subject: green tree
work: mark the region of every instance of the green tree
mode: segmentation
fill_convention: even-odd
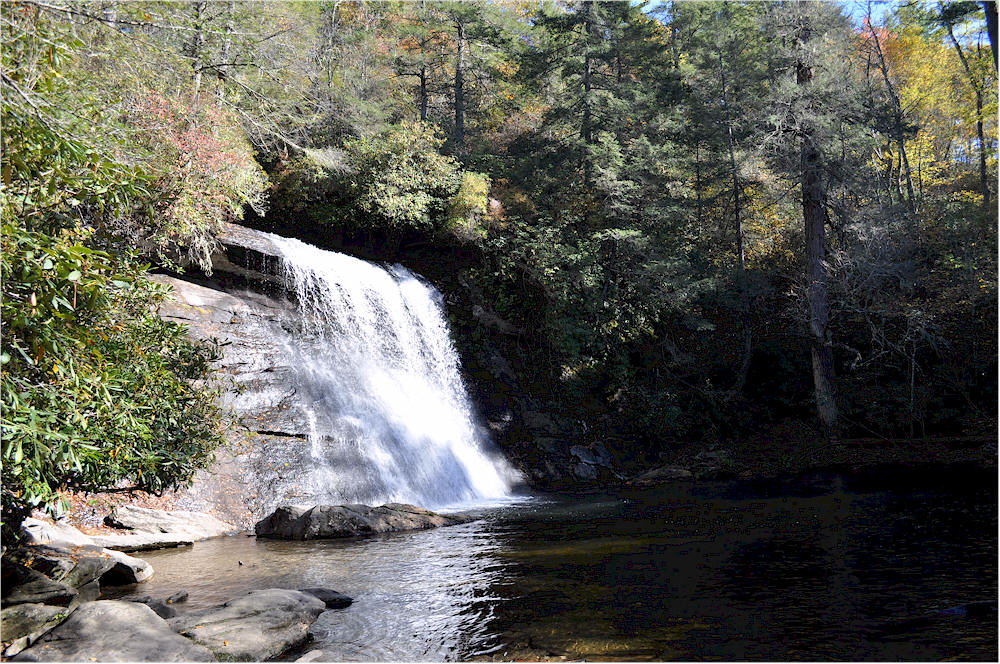
[[[160,229],[155,207],[199,193],[180,181],[165,179],[176,165],[155,161],[141,144],[128,141],[133,135],[80,71],[90,56],[79,54],[84,43],[67,29],[65,16],[30,4],[4,7],[2,67],[2,151],[0,213],[4,220],[2,232],[2,390],[3,526],[6,537],[14,537],[21,518],[34,508],[57,509],[60,490],[70,488],[85,491],[131,489],[157,492],[187,482],[195,470],[207,464],[219,439],[219,419],[212,393],[194,381],[205,378],[215,350],[189,341],[182,326],[160,320],[154,308],[168,290],[146,279],[146,267],[137,262],[130,247],[142,243],[142,236],[122,241],[122,228],[141,228],[151,237]],[[191,229],[177,228],[177,236],[192,237]]]

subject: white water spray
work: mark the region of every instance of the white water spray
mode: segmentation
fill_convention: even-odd
[[[394,501],[436,507],[506,498],[518,475],[494,449],[472,414],[471,405],[460,376],[458,356],[450,340],[439,292],[400,265],[389,270],[346,255],[325,251],[291,238],[269,236],[282,255],[282,276],[288,289],[296,294],[304,334],[290,345],[295,357],[299,399],[309,418],[312,467],[309,478],[300,478],[311,501],[332,503],[358,502],[372,504]]]

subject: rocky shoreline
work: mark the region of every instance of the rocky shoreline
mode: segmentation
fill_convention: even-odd
[[[240,533],[240,529],[204,513],[156,510],[122,505],[105,519],[107,524],[130,531],[128,535],[88,536],[70,525],[32,518],[22,523],[20,545],[3,549],[3,661],[268,661],[299,651],[308,643],[310,626],[326,611],[347,609],[354,600],[328,587],[255,589],[215,607],[194,612],[177,611],[188,598],[183,589],[163,597],[142,596],[130,601],[101,599],[101,587],[141,584],[153,575],[153,568],[146,562],[122,552],[192,545],[194,541]],[[339,538],[446,526],[466,522],[463,518],[440,515],[412,505],[391,504],[375,507],[360,505],[300,507],[282,505],[257,525],[258,536],[289,539]],[[312,650],[303,661],[317,661],[323,654]]]

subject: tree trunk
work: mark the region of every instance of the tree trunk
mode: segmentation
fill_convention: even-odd
[[[192,90],[192,95],[196,100],[200,93],[202,74],[201,64],[200,60],[202,47],[204,43],[203,26],[203,14],[206,6],[206,2],[194,2],[191,6],[194,13],[194,19],[193,23],[194,29],[187,47],[187,54],[191,61],[191,65],[194,72]]]
[[[726,69],[721,52],[719,58],[722,99],[726,114],[726,122],[734,204],[734,222],[736,237],[737,277],[740,302],[740,315],[743,332],[743,355],[735,385],[735,394],[741,394],[745,385],[752,354],[752,333],[750,325],[749,300],[747,290],[745,256],[741,209],[740,188],[737,165],[735,157],[735,141],[725,73]]]
[[[228,63],[231,53],[231,47],[233,27],[233,2],[226,2],[226,19],[224,27],[224,38],[221,56],[221,61],[223,68]],[[226,73],[220,68],[216,68],[216,74],[218,83],[216,88],[217,100],[217,105],[220,109],[223,105],[225,94],[225,89],[224,84],[226,77]]]
[[[583,11],[584,20],[583,31],[584,48],[583,95],[583,113],[581,122],[580,133],[581,138],[586,145],[591,145],[593,141],[593,120],[591,91],[593,87],[593,60],[592,53],[594,34],[594,25],[593,12],[594,0],[588,0],[584,2]],[[592,155],[588,151],[583,156],[584,184],[589,191],[592,187],[593,175]]]
[[[428,97],[426,66],[422,65],[420,69],[419,77],[420,83],[420,89],[419,93],[420,99],[420,115],[421,121],[427,122]]]
[[[904,123],[902,104],[889,75],[888,66],[876,30],[869,21],[869,29],[882,76],[893,107],[893,120],[895,137],[899,153],[900,169],[900,175],[905,178],[907,193],[907,203],[912,212],[914,208],[914,193],[911,172],[905,146]]]
[[[583,115],[580,136],[589,145],[592,141],[592,131],[591,102],[590,95],[592,87],[592,65],[591,50],[592,10],[592,1],[584,2],[584,62],[583,83],[584,89],[583,108]]]
[[[455,121],[455,142],[457,151],[461,151],[464,145],[465,136],[464,121],[465,110],[464,89],[464,52],[466,35],[464,22],[457,22],[457,54],[454,87]]]
[[[696,204],[696,220],[698,228],[702,228],[703,222],[702,184],[701,177],[701,157],[700,152],[701,142],[700,137],[696,143],[695,164],[695,182]]]
[[[980,3],[984,10],[986,16],[987,30],[994,62],[996,70],[998,67],[998,53],[997,49],[998,29],[997,19],[998,19],[997,5],[995,0],[983,1]]]
[[[946,25],[949,36],[963,66],[976,97],[976,124],[979,147],[980,184],[984,208],[990,209],[991,204],[991,192],[988,179],[986,146],[983,123],[983,93],[978,84],[962,48],[954,35],[952,26],[949,21]]]
[[[809,313],[809,336],[817,412],[825,434],[829,440],[838,439],[839,428],[832,346],[832,336],[829,327],[829,306],[827,284],[824,191],[820,149],[816,144],[811,130],[807,128],[801,137],[800,163],[802,203],[806,250],[806,266],[808,282],[807,297]],[[813,77],[812,66],[799,61],[796,68],[797,82],[800,86],[810,85]],[[809,30],[804,29],[803,40],[809,40]]]

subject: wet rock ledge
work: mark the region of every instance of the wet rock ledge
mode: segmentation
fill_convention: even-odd
[[[449,526],[467,522],[466,518],[453,515],[443,515],[409,504],[392,503],[376,507],[358,504],[340,505],[319,505],[312,507],[289,505],[282,505],[255,525],[255,532],[258,537],[275,539],[302,540],[339,538]]]

